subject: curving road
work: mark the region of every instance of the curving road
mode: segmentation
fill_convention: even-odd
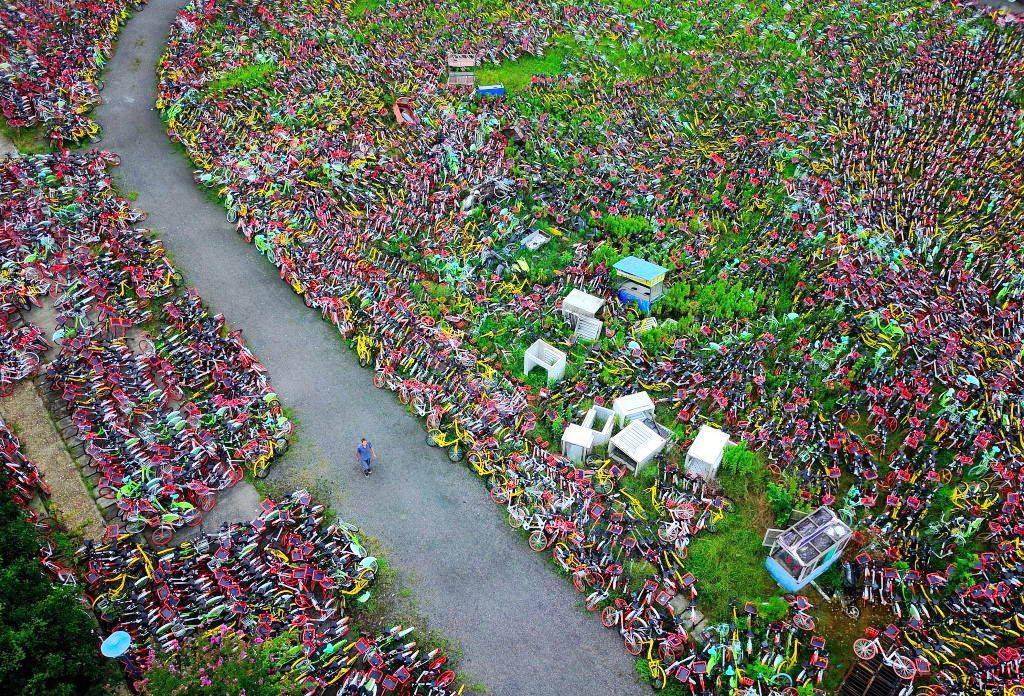
[[[454,640],[463,653],[463,664],[472,679],[485,683],[491,692],[513,696],[594,696],[649,693],[649,688],[636,683],[631,664],[618,637],[577,606],[581,598],[506,526],[474,476],[425,445],[422,427],[386,393],[372,388],[369,374],[340,343],[337,332],[306,307],[271,266],[226,223],[222,210],[206,200],[193,182],[190,168],[169,143],[154,107],[155,67],[180,0],[152,0],[125,27],[115,56],[107,67],[104,101],[97,114],[105,135],[101,146],[121,155],[123,163],[117,172],[127,190],[138,192],[137,205],[150,213],[148,225],[157,231],[190,283],[197,286],[205,300],[243,332],[253,349],[269,368],[275,389],[300,419],[302,434],[298,450],[314,463],[298,463],[293,453],[277,475],[297,481],[325,478],[330,481],[336,508],[380,541],[415,597],[416,607],[433,628]],[[382,460],[372,478],[363,478],[354,461],[354,446],[363,435],[373,441]]]

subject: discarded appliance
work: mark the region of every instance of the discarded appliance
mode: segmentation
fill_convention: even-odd
[[[613,400],[613,407],[619,426],[622,427],[634,420],[654,420],[655,404],[647,392],[643,391],[621,396]]]
[[[593,434],[595,445],[606,445],[609,441],[615,425],[615,414],[613,410],[601,406],[593,405],[587,412],[581,425],[585,428],[589,429]]]
[[[667,446],[667,440],[642,421],[634,421],[609,440],[608,453],[610,457],[632,468],[635,473],[655,458]]]
[[[577,462],[583,462],[590,454],[594,445],[594,432],[588,428],[583,427],[575,424],[569,424],[563,433],[561,439],[562,453],[572,461]]]

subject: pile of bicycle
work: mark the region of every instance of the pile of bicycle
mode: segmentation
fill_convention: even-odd
[[[100,3],[78,0],[15,0],[0,7],[0,112],[9,125],[16,127],[42,126],[53,141],[70,144],[99,139],[98,125],[88,114],[100,101],[103,65],[112,53],[119,29],[131,14],[145,0],[111,0]]]
[[[173,548],[150,552],[118,530],[111,530],[101,544],[88,543],[78,552],[84,568],[87,598],[106,627],[126,631],[132,636],[131,669],[144,676],[158,652],[174,652],[188,639],[230,631],[240,633],[250,641],[263,641],[290,631],[299,637],[282,668],[311,694],[333,685],[350,694],[374,693],[374,687],[401,694],[425,693],[448,694],[455,677],[441,652],[421,649],[408,636],[412,628],[394,627],[377,636],[349,635],[352,629],[345,603],[363,600],[377,570],[377,559],[365,554],[354,528],[343,522],[325,520],[326,509],[302,489],[281,500],[263,500],[261,514],[249,523],[229,525]]]
[[[49,302],[56,313],[56,356],[46,369],[52,388],[61,398],[98,476],[97,495],[115,501],[117,513],[130,532],[148,532],[155,544],[167,544],[177,529],[198,524],[215,503],[217,493],[236,484],[247,472],[262,477],[271,458],[288,446],[292,428],[267,380],[262,366],[245,345],[239,332],[228,331],[221,316],[210,316],[194,290],[177,291],[178,277],[158,240],[131,224],[142,216],[113,191],[105,166],[117,159],[106,153],[37,156],[6,160],[0,167],[6,186],[0,200],[6,222],[0,250],[8,267],[1,290],[9,303],[33,306]],[[39,328],[29,326],[13,339],[28,349],[43,343]],[[22,357],[16,376],[25,377],[40,365]]]
[[[194,289],[177,290],[177,276],[157,239],[131,225],[142,217],[114,192],[104,168],[117,160],[107,153],[65,154],[5,159],[0,166],[6,186],[0,201],[4,214],[2,298],[12,327],[4,374],[9,385],[38,373],[49,344],[39,327],[25,322],[37,308],[51,305],[56,314],[55,357],[45,368],[51,382],[61,396],[99,476],[96,496],[114,500],[120,521],[109,526],[102,540],[85,542],[74,569],[48,539],[40,551],[40,562],[57,583],[85,585],[85,600],[108,633],[123,629],[132,637],[132,649],[125,659],[128,675],[141,689],[158,653],[177,651],[184,640],[232,631],[255,643],[286,634],[298,637],[283,669],[311,695],[332,687],[352,696],[379,693],[447,695],[461,691],[447,658],[439,649],[420,648],[401,625],[368,635],[350,624],[346,601],[366,602],[378,563],[362,549],[355,528],[339,520],[327,523],[325,507],[300,490],[280,501],[264,500],[260,516],[248,523],[227,526],[178,546],[150,552],[168,543],[180,527],[199,525],[220,491],[238,482],[246,472],[262,477],[272,457],[288,445],[292,427],[266,380],[265,369],[220,316],[210,316]],[[50,490],[7,424],[0,424],[0,457],[10,493],[42,531],[49,529],[32,502]]]
[[[694,629],[701,583],[685,569],[690,540],[711,530],[731,503],[663,460],[649,501],[639,501],[618,485],[626,469],[599,457],[576,465],[549,451],[565,424],[577,421],[592,403],[644,389],[657,399],[657,418],[685,442],[702,422],[715,421],[758,451],[788,507],[835,506],[856,531],[856,548],[877,571],[846,572],[851,598],[891,608],[902,634],[896,652],[915,667],[908,677],[950,689],[992,673],[1014,684],[1013,672],[968,665],[972,653],[953,641],[921,658],[901,577],[944,578],[928,592],[929,611],[950,617],[948,634],[968,634],[988,620],[992,654],[1019,640],[1019,592],[996,609],[983,602],[958,609],[963,589],[991,585],[973,547],[1018,564],[1024,443],[1021,425],[1021,258],[1013,231],[1022,227],[1019,109],[1024,38],[1013,24],[957,4],[840,2],[649,4],[628,12],[600,3],[583,10],[555,1],[533,5],[386,3],[358,11],[348,2],[195,3],[180,14],[162,63],[158,101],[172,138],[186,146],[201,184],[218,193],[237,229],[278,267],[282,277],[350,341],[364,365],[428,424],[428,441],[472,467],[536,550],[548,550],[634,654],[647,657],[654,681],[677,679],[697,691],[771,688],[818,683],[829,668],[828,649],[808,625],[800,597],[779,621],[739,615],[723,633],[750,631],[749,650]],[[471,53],[486,68],[547,51],[561,55],[559,74],[538,76],[503,100],[444,85],[448,53]],[[664,298],[654,305],[655,327],[633,306],[618,304],[612,263],[630,254],[672,268]],[[597,342],[581,344],[561,316],[559,302],[574,286],[609,300]],[[518,376],[524,349],[538,337],[567,352],[571,370],[561,384],[543,386]],[[409,97],[421,123],[399,127],[388,108],[397,97]],[[232,75],[253,62],[263,66],[261,79],[239,83]],[[548,242],[533,253],[522,245],[539,234]],[[626,568],[650,567],[645,577],[631,577]]]

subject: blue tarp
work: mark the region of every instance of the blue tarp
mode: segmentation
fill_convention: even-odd
[[[619,289],[617,294],[619,301],[625,304],[631,303],[635,303],[644,314],[649,314],[651,309],[651,301],[645,298],[641,298],[633,295],[623,289]]]

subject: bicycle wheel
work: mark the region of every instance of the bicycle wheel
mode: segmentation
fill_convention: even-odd
[[[614,606],[608,606],[601,610],[600,618],[602,625],[607,628],[614,628],[618,623],[619,612]]]
[[[677,515],[679,519],[686,520],[692,519],[696,516],[697,508],[695,504],[691,502],[685,502],[677,507]]]
[[[174,531],[172,527],[168,525],[158,525],[153,531],[151,535],[151,540],[154,545],[159,546],[165,546],[170,542],[174,535]]]
[[[194,495],[194,502],[203,512],[208,512],[214,508],[216,504],[216,494],[212,493],[202,493]]]
[[[674,542],[678,536],[678,529],[673,525],[667,524],[663,524],[658,527],[657,534],[658,537],[663,543],[670,544]]]
[[[463,446],[457,443],[457,444],[451,446],[448,451],[448,458],[454,463],[459,463],[465,458],[465,452]]]
[[[873,641],[865,638],[861,638],[854,641],[853,647],[854,654],[861,660],[867,661],[873,658],[877,653],[878,649],[877,644]]]
[[[203,512],[197,507],[193,507],[185,510],[181,513],[182,520],[187,527],[194,527],[200,524],[203,519]]]
[[[543,551],[549,546],[549,542],[543,531],[539,530],[536,530],[530,534],[529,543],[531,549],[538,552]]]
[[[451,670],[446,670],[439,675],[435,680],[434,684],[438,687],[446,687],[452,684],[456,680],[457,676],[455,672]]]
[[[100,485],[97,488],[97,496],[102,499],[107,499],[111,500],[117,497],[118,488],[105,481],[101,481]]]
[[[433,447],[439,447],[438,437],[439,439],[442,435],[440,431],[432,430],[427,432],[426,439],[426,445]]]
[[[588,612],[594,612],[601,604],[603,602],[607,595],[599,590],[588,595],[584,602],[584,605]]]
[[[801,612],[794,615],[792,621],[793,625],[797,627],[798,629],[806,631],[813,631],[816,625],[812,617],[807,614]]]
[[[374,387],[378,389],[383,389],[386,385],[386,379],[383,373],[379,372],[375,372],[372,377],[372,382]]]
[[[139,534],[143,532],[147,529],[147,525],[145,521],[140,519],[135,519],[133,520],[126,520],[124,527],[125,533],[131,535]]]
[[[660,690],[666,688],[668,675],[661,662],[656,660],[648,660],[648,665],[651,675],[651,684],[656,690]]]
[[[492,501],[498,505],[503,505],[507,503],[509,499],[509,492],[507,488],[500,486],[495,486],[490,489],[489,495]]]
[[[623,637],[625,648],[630,655],[636,657],[642,652],[644,642],[635,632],[629,631]]]
[[[907,657],[899,655],[895,655],[890,660],[890,665],[897,676],[904,680],[909,681],[913,680],[917,673],[916,669],[912,661]]]
[[[585,592],[587,588],[586,582],[584,577],[578,573],[573,573],[572,577],[572,581],[575,588],[581,594]]]
[[[526,516],[524,512],[517,507],[514,507],[509,510],[507,518],[508,524],[513,528],[523,528]]]

